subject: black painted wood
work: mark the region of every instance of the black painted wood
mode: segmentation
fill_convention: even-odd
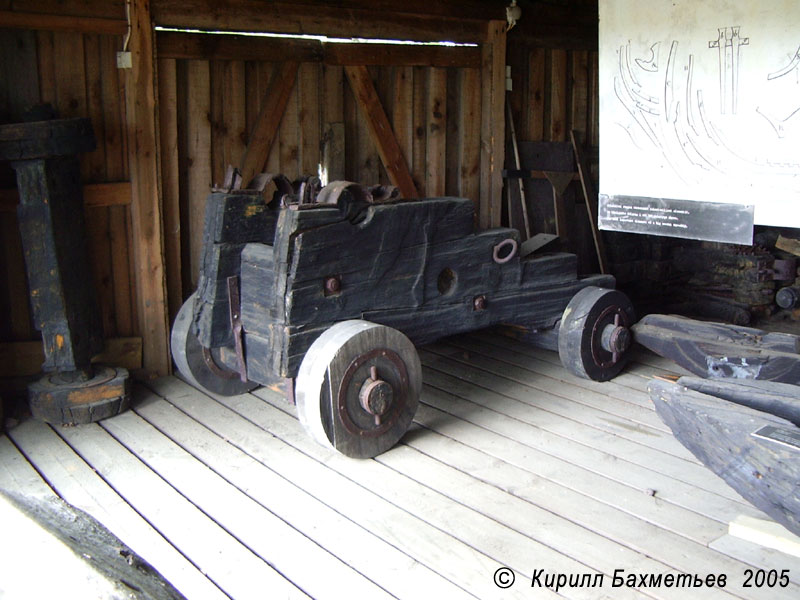
[[[718,378],[733,377],[745,379],[767,380],[795,384],[800,383],[800,337],[782,333],[770,333],[758,329],[718,323],[702,322],[678,316],[652,314],[644,317],[633,328],[635,340],[651,350],[674,361],[696,375],[708,378]]]
[[[649,392],[660,417],[672,430],[676,438],[707,467],[722,478],[742,496],[795,534],[800,534],[800,495],[797,488],[800,477],[800,448],[754,435],[765,426],[773,426],[783,437],[800,439],[800,430],[792,423],[776,416],[691,390],[681,385],[654,379],[649,385]]]
[[[206,204],[204,225],[202,266],[198,282],[195,332],[203,347],[214,348],[233,344],[232,331],[230,325],[227,277],[239,275],[241,254],[247,243],[273,244],[278,212],[274,201],[268,203],[261,193],[250,191],[236,191],[231,193],[214,192],[209,195]]]
[[[795,385],[770,381],[752,380],[738,380],[720,379],[712,380],[694,377],[684,376],[677,380],[679,384],[698,392],[709,395],[780,417],[800,426],[800,388]]]
[[[492,255],[498,244],[519,245],[518,230],[501,228],[474,232],[474,206],[468,199],[444,198],[355,205],[346,201],[338,204],[294,205],[276,211],[274,236],[269,240],[247,242],[233,234],[234,227],[220,225],[232,213],[229,224],[246,218],[246,210],[227,208],[224,194],[209,199],[218,203],[207,214],[204,272],[196,315],[201,322],[198,337],[205,346],[204,331],[216,341],[229,345],[227,298],[219,295],[228,274],[240,273],[241,311],[249,379],[267,384],[277,377],[294,377],[307,350],[316,339],[333,324],[350,319],[365,319],[401,330],[416,344],[430,342],[440,337],[505,322],[523,324],[532,331],[552,330],[573,294],[590,285],[614,287],[611,275],[577,279],[575,255],[563,253],[531,255],[521,259],[517,250],[508,261],[496,261]],[[508,247],[498,257],[505,258]]]
[[[0,126],[0,160],[11,160],[16,173],[20,199],[17,212],[27,271],[35,327],[42,332],[45,358],[43,370],[47,372],[76,373],[90,373],[90,358],[102,350],[103,333],[87,250],[79,163],[76,153],[92,150],[95,144],[90,121],[86,119],[61,119]]]

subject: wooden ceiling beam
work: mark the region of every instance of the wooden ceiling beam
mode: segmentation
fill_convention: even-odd
[[[456,47],[386,44],[323,43],[316,40],[260,37],[256,36],[207,34],[186,32],[158,31],[157,36],[158,57],[164,59],[241,60],[259,60],[273,62],[295,61],[300,62],[321,62],[337,66],[354,65],[462,67],[480,68],[481,63],[481,52],[479,47]]]
[[[336,37],[358,37],[378,39],[402,39],[428,41],[481,42],[485,36],[486,21],[482,19],[466,19],[459,16],[459,11],[454,8],[451,15],[423,15],[370,8],[368,3],[339,3],[255,2],[251,0],[154,0],[152,6],[153,20],[157,26],[224,31],[259,31],[281,33],[324,35]]]
[[[196,33],[160,31],[157,34],[157,42],[158,58],[163,59],[239,60],[259,60],[279,63],[289,60],[301,62],[321,61],[323,52],[321,43],[315,40],[309,40],[259,37],[239,35],[220,35]]]
[[[22,12],[3,10],[0,13],[0,28],[57,31],[65,31],[83,33],[117,35],[125,35],[127,31],[127,22],[123,19],[117,19],[76,16],[54,15],[29,12]]]
[[[381,44],[325,44],[324,63],[331,65],[421,66],[440,67],[462,67],[479,68],[481,64],[481,52],[479,47],[457,47],[435,46]]]

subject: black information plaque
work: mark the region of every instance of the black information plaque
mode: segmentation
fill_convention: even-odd
[[[795,450],[800,450],[800,430],[777,427],[772,425],[766,425],[751,434],[752,436],[770,440],[790,447]]]
[[[604,230],[646,234],[748,245],[752,244],[754,217],[754,206],[736,204],[674,199],[654,198],[599,194],[598,217],[599,229]]]

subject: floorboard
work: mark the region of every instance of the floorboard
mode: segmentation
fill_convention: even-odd
[[[740,515],[766,518],[702,465],[678,443],[657,416],[645,389],[655,375],[682,374],[681,368],[639,349],[625,371],[611,382],[601,383],[577,379],[562,369],[557,355],[487,331],[447,339],[421,349],[424,387],[414,424],[398,446],[373,460],[351,460],[317,445],[302,431],[293,406],[270,388],[227,398],[205,395],[174,376],[137,384],[131,411],[94,425],[64,428],[25,419],[0,440],[0,490],[38,497],[58,496],[97,519],[166,577],[188,598],[393,598],[406,599],[611,598],[768,600],[800,597],[800,559],[728,536],[728,522]],[[615,575],[726,574],[727,586],[686,588],[641,585],[612,587],[613,576]],[[746,569],[789,570],[787,587],[743,588]],[[517,580],[509,590],[496,587],[493,576],[499,568],[509,568]],[[534,582],[555,581],[561,574],[585,585],[537,587]]]

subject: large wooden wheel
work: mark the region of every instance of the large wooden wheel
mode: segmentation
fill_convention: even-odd
[[[420,362],[415,348],[405,335],[395,329],[361,320],[351,320],[338,323],[327,330],[311,345],[302,362],[297,377],[295,394],[300,422],[315,440],[348,456],[356,458],[374,457],[391,448],[406,432],[415,414],[422,383]]]
[[[259,385],[250,381],[242,381],[239,373],[227,367],[220,358],[221,349],[209,349],[202,346],[193,331],[192,325],[194,314],[195,292],[183,304],[174,322],[171,335],[171,350],[174,361],[181,375],[194,386],[222,396],[229,396],[246,393]]]
[[[597,381],[606,381],[616,376],[626,364],[628,351],[632,340],[630,329],[635,320],[634,311],[631,302],[625,294],[617,290],[588,286],[576,294],[570,301],[563,314],[559,328],[558,339],[558,348],[561,361],[565,368],[576,376]]]

